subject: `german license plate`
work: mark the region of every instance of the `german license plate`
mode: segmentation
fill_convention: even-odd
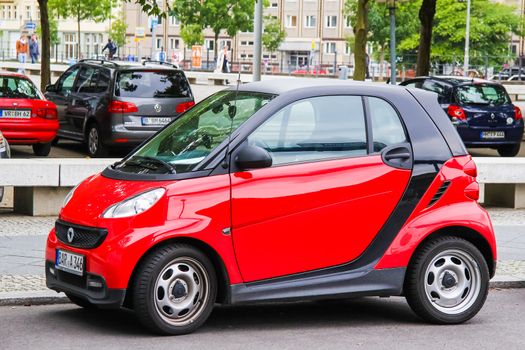
[[[171,118],[167,117],[142,117],[142,125],[165,125],[171,122],[172,120]]]
[[[0,117],[5,118],[30,118],[31,114],[31,110],[0,110]]]
[[[60,270],[65,271],[77,275],[82,276],[84,272],[85,262],[85,257],[82,255],[76,254],[66,251],[57,248],[56,252],[56,256],[55,267]]]
[[[504,139],[505,137],[505,132],[503,131],[484,131],[482,132],[481,133],[481,139]]]

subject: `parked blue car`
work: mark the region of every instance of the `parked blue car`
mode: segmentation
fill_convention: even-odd
[[[510,157],[516,156],[519,152],[524,130],[524,122],[520,108],[513,105],[504,87],[498,83],[480,79],[452,76],[444,76],[440,77],[419,77],[405,81],[401,85],[409,87],[414,87],[438,93],[438,100],[441,106],[449,116],[466,146],[473,148],[489,148],[496,149],[501,156]]]

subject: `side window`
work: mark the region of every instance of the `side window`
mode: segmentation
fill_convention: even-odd
[[[370,115],[372,126],[373,148],[374,152],[378,152],[388,146],[400,143],[406,142],[407,140],[404,129],[397,113],[389,103],[379,98],[369,97],[368,100]]]
[[[100,68],[102,69],[97,69],[97,75],[95,92],[98,93],[102,93],[107,91],[109,87],[110,81],[110,74],[109,70]]]
[[[77,80],[75,84],[74,90],[80,93],[92,93],[96,85],[96,80],[92,78],[94,78],[95,68],[88,66],[86,66],[81,69]]]
[[[449,99],[451,92],[451,88],[443,84],[430,80],[426,80],[423,84],[422,87],[423,89],[434,92],[438,94],[438,102],[441,103],[449,103]]]
[[[79,67],[74,67],[76,68],[71,69],[65,73],[64,74],[61,78],[58,84],[57,88],[57,92],[62,95],[66,95],[70,93],[72,91],[74,82],[75,82],[76,77],[79,70]]]
[[[274,165],[286,164],[335,158],[367,155],[367,144],[363,106],[361,96],[326,96],[306,99],[294,103],[284,108],[271,117],[248,137],[248,143],[267,149],[272,156]]]

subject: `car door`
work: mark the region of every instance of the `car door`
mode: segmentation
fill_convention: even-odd
[[[54,89],[46,91],[45,97],[55,103],[57,107],[57,115],[60,125],[59,134],[70,134],[74,129],[73,125],[71,125],[69,120],[67,119],[68,109],[70,102],[70,97],[80,66],[78,65],[70,68],[61,76],[55,85]]]
[[[80,135],[82,135],[85,121],[91,109],[91,103],[96,92],[96,68],[90,65],[86,65],[81,68],[70,96],[70,105],[66,117],[71,125],[73,125],[73,130]]]
[[[237,259],[243,279],[247,282],[289,275],[343,264],[354,260],[364,252],[400,200],[410,177],[411,165],[387,165],[383,159],[386,151],[396,153],[396,145],[410,152],[402,125],[394,109],[386,101],[355,96],[323,96],[300,100],[285,107],[268,119],[249,136],[245,143],[266,149],[272,157],[273,163],[269,168],[233,171],[231,175],[232,195],[232,235]],[[369,105],[368,124],[365,117],[365,105]],[[378,129],[371,125],[372,112]],[[396,162],[392,156],[390,162]],[[374,132],[378,135],[372,139]]]

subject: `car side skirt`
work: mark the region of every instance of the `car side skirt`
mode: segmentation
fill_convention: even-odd
[[[290,280],[280,279],[252,283],[229,285],[229,292],[230,296],[229,303],[234,304],[254,302],[307,300],[369,296],[395,296],[402,295],[405,273],[405,268],[374,270],[372,265],[363,268],[349,271],[342,271],[330,274],[302,278]]]

